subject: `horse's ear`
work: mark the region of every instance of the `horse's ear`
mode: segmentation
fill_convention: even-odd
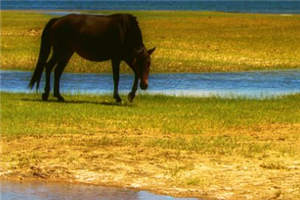
[[[155,50],[157,48],[155,47],[151,49],[150,49],[147,51],[150,56]]]

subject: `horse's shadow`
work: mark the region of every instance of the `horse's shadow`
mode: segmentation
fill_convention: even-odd
[[[51,100],[44,101],[40,99],[35,99],[23,98],[22,101],[32,102],[49,103],[67,104],[91,104],[96,105],[113,106],[117,106],[132,107],[133,105],[133,104],[128,102],[124,102],[118,103],[119,102],[102,101],[95,101],[77,100],[72,100],[58,101],[54,99],[49,99]]]

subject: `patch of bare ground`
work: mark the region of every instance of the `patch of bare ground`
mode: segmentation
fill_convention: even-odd
[[[277,149],[269,149],[248,154],[243,154],[236,151],[230,154],[220,152],[212,153],[180,149],[165,148],[153,145],[149,145],[154,135],[136,134],[132,133],[127,137],[113,133],[105,134],[68,134],[45,136],[25,136],[12,138],[2,137],[2,143],[0,178],[5,179],[18,179],[23,181],[37,179],[48,181],[60,181],[132,188],[140,190],[147,190],[162,194],[177,196],[187,196],[211,199],[238,200],[244,199],[263,200],[280,199],[289,200],[300,199],[300,159],[297,153],[278,153]],[[253,140],[248,143],[263,142],[268,139],[267,144],[275,145],[275,148],[288,145],[299,145],[299,137],[295,136],[300,126],[291,127],[280,125],[263,125],[256,131],[250,130]],[[280,140],[286,130],[291,136]],[[236,131],[228,131],[228,136],[236,135]],[[169,138],[165,134],[156,137]],[[277,136],[276,131],[280,131],[281,136]],[[291,134],[296,130],[295,134]]]

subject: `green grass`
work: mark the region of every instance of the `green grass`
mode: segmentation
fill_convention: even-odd
[[[111,96],[66,95],[67,102],[61,103],[52,100],[48,102],[42,102],[37,94],[18,94],[2,93],[1,97],[2,107],[1,111],[2,117],[1,124],[3,136],[14,137],[29,135],[78,134],[99,134],[103,136],[99,140],[88,142],[90,146],[106,145],[133,145],[142,144],[148,147],[154,146],[163,148],[224,154],[233,154],[238,151],[246,156],[252,154],[261,153],[267,149],[295,154],[295,148],[286,148],[280,149],[278,145],[271,145],[267,142],[255,143],[255,138],[270,138],[279,139],[283,137],[288,140],[300,140],[298,135],[300,119],[299,95],[289,96],[276,99],[255,100],[247,99],[192,98],[143,95],[139,95],[133,103],[114,104]],[[148,138],[142,141],[137,135],[144,135]]]
[[[284,16],[278,15],[256,14],[241,14],[210,12],[172,11],[131,11],[129,12],[137,16],[143,33],[145,45],[150,48],[156,45],[157,49],[153,56],[152,68],[152,72],[178,72],[231,71],[298,68],[300,67],[300,45],[298,41],[300,40],[300,15]],[[32,11],[1,11],[2,18],[1,37],[1,69],[13,69],[32,70],[35,66],[39,49],[41,32],[45,24],[52,16]],[[97,63],[84,60],[74,55],[66,70],[74,72],[106,72],[111,71],[110,62]],[[86,11],[86,13],[101,13],[108,14],[114,12],[102,11]],[[130,71],[123,62],[122,71]]]

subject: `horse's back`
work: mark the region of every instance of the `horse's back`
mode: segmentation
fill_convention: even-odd
[[[94,15],[74,14],[70,14],[56,19],[56,22],[52,26],[52,41],[55,47],[56,45],[58,49],[69,49],[77,53],[86,59],[98,61],[109,59],[113,56],[115,56],[111,54],[120,54],[122,50],[122,46],[124,42],[126,24],[124,25],[128,20],[127,20],[130,15],[124,14],[117,14],[105,16],[103,15]]]
[[[117,26],[119,22],[108,16],[87,15],[77,14],[71,14],[64,16],[59,18],[58,17],[56,21],[53,25],[52,28],[54,32],[59,32],[67,34],[67,33],[72,34],[80,34],[86,32],[97,34],[107,31],[113,26]]]

